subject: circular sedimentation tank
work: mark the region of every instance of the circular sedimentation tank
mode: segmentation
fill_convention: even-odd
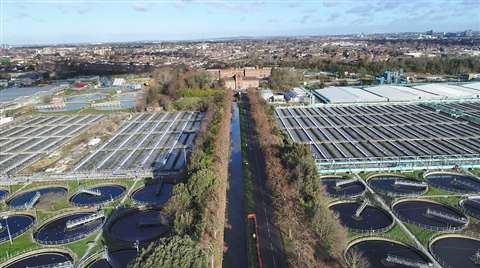
[[[47,252],[33,253],[10,263],[4,267],[7,268],[14,268],[37,267],[43,267],[41,266],[50,267],[55,267],[54,264],[60,264],[68,262],[73,263],[73,258],[69,254],[58,251],[49,251]]]
[[[430,251],[437,261],[445,268],[453,268],[457,267],[466,268],[472,268],[479,267],[480,256],[476,256],[480,248],[480,240],[464,236],[452,235],[443,235],[432,240],[430,244]]]
[[[384,194],[388,196],[394,197],[405,196],[416,196],[424,194],[428,189],[428,185],[419,181],[402,176],[398,175],[377,175],[369,178],[367,182],[370,187],[376,192]]]
[[[464,199],[459,202],[459,204],[463,211],[467,214],[475,218],[480,220],[480,198],[476,199]]]
[[[99,258],[95,259],[88,263],[85,267],[88,268],[127,268],[130,263],[136,258],[138,254],[136,249],[123,249],[115,251],[109,252],[108,251],[109,261],[104,258]]]
[[[0,189],[0,201],[6,199],[6,197],[7,197],[9,193],[8,190],[2,189]]]
[[[69,199],[71,203],[76,206],[99,206],[107,204],[112,202],[118,199],[125,194],[125,187],[119,185],[110,185],[103,185],[83,190],[81,190]]]
[[[103,258],[100,258],[93,261],[88,264],[87,264],[86,268],[113,268],[108,262],[107,260]]]
[[[356,212],[363,204],[359,202],[339,202],[331,205],[329,207],[338,217],[341,223],[347,228],[351,231],[359,233],[372,232],[382,232],[386,231],[392,227],[394,222],[392,217],[388,213],[381,209],[370,205],[367,205],[361,212],[357,218]]]
[[[349,183],[337,186],[337,183],[346,182],[351,179],[332,176],[333,177],[325,177],[321,178],[321,183],[325,188],[326,193],[331,197],[336,198],[351,198],[355,197],[360,196],[365,192],[366,188],[364,184],[358,180],[352,181]]]
[[[59,195],[66,196],[67,192],[67,189],[63,187],[47,187],[43,188],[32,190],[18,194],[10,198],[6,203],[9,208],[16,209],[24,209],[35,197],[38,192],[40,195],[38,201],[33,204],[33,208],[40,202],[46,198],[51,195]]]
[[[141,188],[137,190],[133,193],[131,198],[136,202],[143,204],[161,206],[163,205],[171,198],[174,185],[172,184],[167,184],[165,183],[160,186],[159,184],[148,184]]]
[[[428,229],[439,231],[445,231],[447,230],[452,231],[464,229],[468,223],[468,218],[461,212],[449,206],[434,202],[425,200],[402,200],[393,204],[392,207],[393,212],[403,221]]]
[[[82,212],[78,213],[65,215],[49,221],[40,227],[34,235],[36,241],[42,244],[65,244],[80,240],[86,237],[103,226],[105,218],[102,214],[101,217],[94,219],[82,224],[72,226],[68,226],[68,223],[72,223],[79,221],[95,214],[95,212]]]
[[[369,238],[363,240],[357,241],[349,246],[346,251],[346,258],[349,263],[349,256],[356,254],[360,255],[363,261],[368,263],[363,267],[387,268],[396,267],[400,268],[405,267],[412,267],[400,264],[397,260],[405,260],[426,265],[430,264],[429,258],[415,248],[393,241],[377,238]]]
[[[112,268],[127,268],[130,263],[136,258],[138,254],[136,249],[124,249],[122,250],[121,250],[109,252],[109,256]]]
[[[151,209],[147,210],[141,210],[135,209],[117,216],[108,223],[107,230],[108,236],[117,240],[132,243],[137,241],[140,243],[145,243],[157,238],[161,237],[167,234],[171,229],[165,216],[160,210]]]
[[[19,236],[24,233],[31,228],[35,221],[34,217],[29,215],[19,214],[8,215],[5,220],[5,218],[0,218],[0,244],[9,240],[11,235],[12,239]],[[8,235],[10,231],[10,236]]]
[[[425,177],[428,182],[431,186],[452,192],[461,193],[480,193],[480,181],[478,178],[464,174],[447,172],[433,172],[426,175]]]

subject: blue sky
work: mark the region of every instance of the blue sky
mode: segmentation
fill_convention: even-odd
[[[317,35],[355,33],[367,33],[434,30],[439,31],[455,31],[468,29],[480,30],[480,0],[324,0],[291,1],[287,0],[265,1],[181,0],[141,0],[0,0],[1,43],[14,44],[30,44],[119,41],[198,39],[239,36]]]

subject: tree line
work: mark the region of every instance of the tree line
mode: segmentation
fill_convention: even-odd
[[[271,190],[275,212],[275,221],[279,226],[289,245],[285,248],[290,267],[340,267],[344,263],[342,254],[347,242],[347,231],[340,223],[333,213],[328,207],[329,199],[320,183],[320,179],[315,166],[309,146],[292,143],[276,126],[272,108],[267,105],[259,96],[257,92],[250,91],[248,95],[250,108],[252,114],[256,138],[260,146],[265,164],[265,171],[267,175],[267,183]]]
[[[132,267],[208,267],[212,265],[216,267],[221,266],[221,259],[223,255],[223,233],[225,216],[226,188],[228,174],[231,108],[231,93],[225,93],[209,97],[207,107],[203,121],[187,164],[185,178],[182,182],[175,185],[172,197],[163,209],[172,221],[174,233],[172,237],[161,239],[149,245],[135,261]]]

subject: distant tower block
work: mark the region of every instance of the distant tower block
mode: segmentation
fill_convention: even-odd
[[[469,221],[465,218],[458,217],[450,214],[444,213],[443,212],[428,208],[425,215],[438,218],[450,221],[456,222],[461,224],[465,224]]]
[[[335,183],[335,187],[339,188],[340,187],[344,187],[351,184],[356,182],[358,180],[354,178],[352,179],[344,180],[340,180]]]
[[[364,210],[368,204],[368,201],[365,199],[358,209],[356,210],[355,215],[356,218],[359,218],[361,214]]]
[[[402,186],[417,187],[421,188],[426,187],[426,184],[421,182],[414,182],[406,180],[401,180],[397,179],[394,181],[394,185]]]
[[[426,268],[433,267],[433,264],[431,263],[426,263],[418,261],[411,260],[407,258],[394,255],[388,255],[386,259],[387,262],[394,264],[403,265],[403,266],[419,268]]]

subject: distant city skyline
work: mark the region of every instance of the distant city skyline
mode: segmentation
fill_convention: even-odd
[[[148,0],[139,1],[125,0],[0,0],[1,43],[15,45],[40,44],[114,42],[152,40],[190,40],[245,36],[252,37],[316,35],[402,32],[443,31],[480,30],[480,5],[478,0],[457,0],[403,1],[399,0],[341,1],[320,0],[312,1],[265,1],[177,0],[162,1]]]

